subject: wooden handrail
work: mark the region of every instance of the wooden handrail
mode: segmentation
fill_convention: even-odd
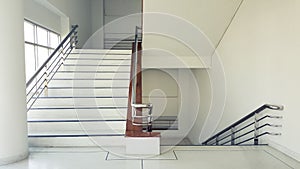
[[[133,42],[131,61],[130,81],[129,90],[128,105],[127,116],[126,131],[142,131],[142,127],[140,126],[134,126],[132,123],[132,110],[131,101],[133,92],[132,89],[133,82],[132,80],[134,77],[134,64],[135,50],[135,45]],[[136,102],[138,103],[142,103],[142,99],[141,92],[138,91],[142,90],[142,88],[141,75],[138,75],[136,76],[140,78],[137,78],[136,98]],[[142,72],[141,71],[141,56],[140,52],[138,54],[137,60],[138,58],[137,72]],[[138,51],[140,51],[141,51],[141,43],[138,43]],[[137,73],[139,74],[141,73]]]
[[[125,136],[128,137],[155,137],[160,136],[160,132],[143,132],[143,127],[141,126],[133,125],[132,110],[132,103],[131,101],[133,92],[132,89],[132,85],[134,85],[132,79],[135,78],[134,70],[135,58],[134,60],[135,54],[137,52],[137,57],[136,80],[135,103],[137,104],[141,104],[142,102],[142,52],[141,54],[142,48],[142,43],[138,41],[138,50],[139,51],[135,51],[135,43],[133,43],[132,52],[131,66],[130,81],[129,90],[128,105],[127,116],[126,127],[126,131]],[[138,114],[136,115],[140,115],[142,114]]]

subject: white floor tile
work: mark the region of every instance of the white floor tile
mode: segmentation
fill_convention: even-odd
[[[174,150],[179,160],[173,161],[166,161],[168,160],[160,161],[156,161],[144,160],[144,169],[185,169],[183,168],[190,169],[249,169],[290,169],[293,168],[275,158],[263,150],[248,150],[246,151],[242,150],[220,151],[215,150],[211,151],[205,150]]]
[[[30,155],[28,159],[17,163],[4,166],[0,166],[0,169],[300,169],[300,163],[269,147],[260,146],[256,147],[251,146],[247,147],[214,147],[192,146],[182,146],[172,147],[162,146],[161,148],[168,151],[158,156],[141,156],[137,157],[131,156],[126,156],[124,147],[90,147],[74,148],[70,147],[62,148],[30,148]]]
[[[52,152],[44,153],[30,153],[30,157],[26,160],[13,164],[0,167],[0,169],[114,169],[118,168],[127,169],[141,169],[141,161],[137,160],[121,160],[112,162],[104,160],[107,156],[107,152],[71,152],[67,153],[61,152],[50,153]]]
[[[134,159],[139,159],[156,160],[175,160],[177,159],[175,154],[174,151],[169,151],[164,153],[163,153],[160,155],[154,155],[150,156],[148,155],[142,156],[126,155],[128,156],[122,155],[118,155],[110,153],[109,154],[107,159],[110,160],[117,160]]]

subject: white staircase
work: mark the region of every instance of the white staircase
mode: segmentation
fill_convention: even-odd
[[[126,118],[128,97],[129,77],[130,73],[131,51],[127,50],[74,50],[65,61],[63,66],[56,73],[48,85],[48,89],[43,92],[29,111],[28,114],[29,140],[31,146],[91,146],[98,145],[103,146],[124,145],[124,136],[126,125]]]

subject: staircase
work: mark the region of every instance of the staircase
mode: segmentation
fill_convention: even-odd
[[[31,146],[88,146],[101,145],[103,146],[124,145],[124,136],[126,125],[126,119],[130,70],[131,54],[131,50],[85,50],[74,50],[67,58],[55,74],[52,79],[33,105],[28,112],[29,140]]]
[[[142,30],[140,27],[136,27],[136,29],[135,34],[127,33],[110,33],[106,32],[104,36],[105,36],[104,41],[104,49],[119,50],[131,50],[132,48],[132,44],[135,43],[135,37],[137,41],[138,42],[142,42]],[[137,36],[137,37],[134,36],[138,35]]]
[[[134,38],[121,39],[117,38],[105,38],[104,41],[104,47],[105,49],[120,50],[130,50],[132,47],[132,43],[134,42]]]

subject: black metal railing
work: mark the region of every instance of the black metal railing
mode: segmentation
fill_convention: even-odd
[[[50,82],[55,74],[59,68],[63,65],[64,61],[75,47],[78,42],[77,37],[77,33],[78,25],[73,25],[71,30],[69,34],[68,34],[54,51],[49,57],[40,67],[35,73],[28,81],[26,84],[27,107],[28,111],[32,106],[36,100],[47,87],[49,82]]]
[[[265,135],[281,135],[281,133],[275,132],[265,131],[261,130],[267,127],[281,127],[281,125],[277,125],[271,124],[265,119],[281,119],[282,117],[283,116],[271,115],[264,115],[263,111],[267,109],[274,110],[283,110],[283,106],[279,106],[275,105],[265,104],[260,107],[251,113],[219,132],[202,143],[202,145],[241,145],[246,143],[255,145],[259,145],[259,138]],[[253,144],[248,142],[253,141]]]

